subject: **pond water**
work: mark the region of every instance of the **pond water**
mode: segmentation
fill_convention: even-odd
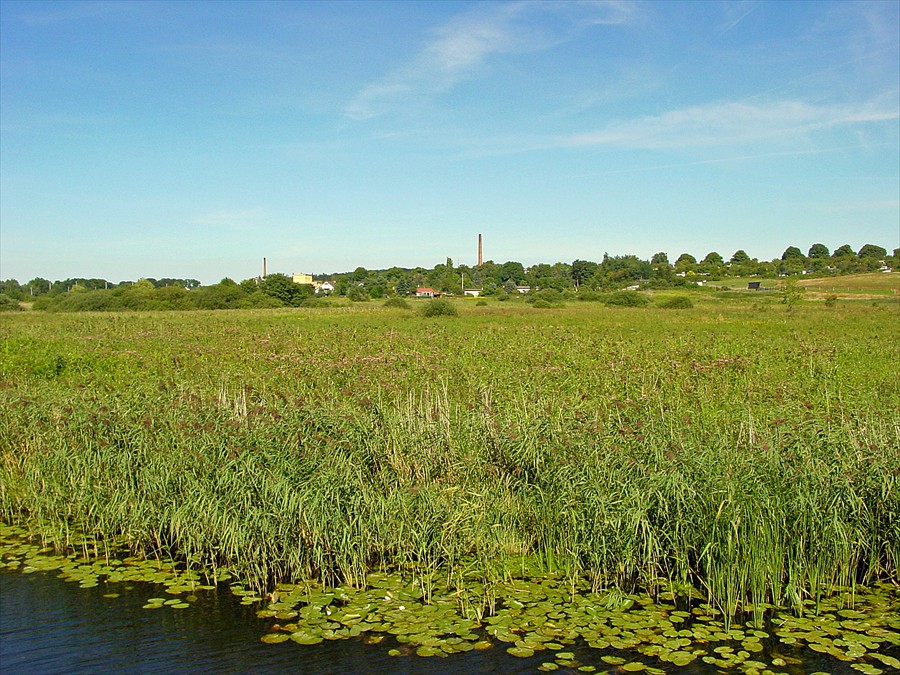
[[[309,647],[288,642],[272,646],[259,641],[268,631],[270,625],[256,617],[256,607],[241,604],[228,590],[202,593],[189,609],[162,608],[158,610],[141,609],[155,587],[150,584],[101,584],[90,589],[62,581],[52,573],[40,572],[28,574],[0,569],[0,671],[7,675],[22,673],[194,673],[198,672],[239,673],[251,672],[436,674],[441,673],[537,673],[542,662],[554,660],[551,653],[539,653],[527,659],[513,657],[500,645],[487,650],[455,654],[443,659],[388,655],[388,648],[399,646],[393,641],[371,646],[358,639],[326,642]],[[847,664],[804,650],[802,664],[793,664],[780,670],[793,674],[821,671],[831,673],[859,673]],[[598,672],[618,672],[600,660],[597,651],[575,645],[566,648],[576,653],[580,665],[595,664]],[[697,662],[677,671],[681,673],[716,673],[718,668]],[[579,672],[575,669],[562,668],[556,672]],[[114,591],[119,597],[105,597]]]
[[[270,646],[259,641],[268,630],[268,624],[257,619],[255,607],[243,606],[229,591],[203,593],[188,610],[165,609],[153,611],[141,609],[148,596],[148,585],[133,585],[129,591],[122,584],[84,588],[60,580],[50,573],[25,574],[0,569],[0,671],[6,675],[21,673],[192,673],[203,672],[230,673],[262,672],[434,674],[445,673],[535,673],[535,661],[514,658],[498,648],[483,652],[459,654],[443,659],[389,656],[384,645],[366,645],[360,640],[347,640],[304,646],[288,643]],[[112,591],[121,594],[117,598],[103,597]]]

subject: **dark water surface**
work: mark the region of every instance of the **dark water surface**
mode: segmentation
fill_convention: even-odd
[[[419,674],[537,673],[539,664],[555,659],[552,652],[537,653],[533,658],[522,659],[506,654],[503,644],[487,650],[452,655],[446,658],[390,657],[386,651],[397,644],[389,639],[378,645],[366,645],[360,640],[327,641],[315,646],[301,646],[290,641],[272,646],[259,641],[271,624],[256,617],[256,607],[243,605],[228,591],[198,593],[198,600],[186,609],[163,608],[148,610],[142,608],[148,598],[161,595],[159,588],[149,584],[101,584],[90,589],[57,579],[54,573],[39,572],[28,574],[0,569],[0,671],[1,675],[75,673],[364,673]],[[858,673],[850,665],[803,650],[804,664],[777,669],[794,674],[821,671],[833,673]],[[599,660],[599,653],[586,647],[570,646],[582,663],[596,665],[598,672],[615,669]],[[697,662],[676,672],[690,674],[719,672],[716,667]],[[121,594],[114,599],[103,596],[112,592]],[[579,672],[562,668],[558,672]]]
[[[268,631],[268,623],[256,618],[254,607],[243,606],[228,591],[199,593],[197,602],[187,609],[141,609],[148,598],[161,593],[152,586],[136,584],[128,591],[123,584],[103,584],[89,589],[57,579],[53,573],[26,574],[0,570],[0,671],[4,675],[49,673],[398,673],[421,674],[454,673],[535,673],[534,659],[524,661],[508,655],[501,649],[455,655],[444,659],[387,656],[387,647],[348,640],[303,647],[292,642],[268,646],[258,639]],[[122,594],[116,598],[104,598],[110,591]]]

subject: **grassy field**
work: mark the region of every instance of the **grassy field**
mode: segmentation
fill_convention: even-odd
[[[796,606],[834,587],[896,576],[900,544],[900,348],[897,305],[801,303],[790,312],[772,296],[751,302],[713,293],[696,295],[694,310],[608,308],[589,302],[538,311],[523,303],[457,301],[461,316],[425,319],[414,311],[361,304],[328,309],[116,314],[22,314],[0,317],[0,515],[61,546],[84,532],[99,539],[124,537],[133,549],[212,567],[227,566],[259,588],[302,577],[361,585],[372,570],[443,570],[452,582],[489,584],[537,569],[552,569],[597,588],[648,588],[661,583],[695,587],[725,612],[766,600]]]
[[[856,295],[861,294],[875,296],[883,295],[897,297],[900,293],[900,273],[896,272],[887,273],[881,272],[874,273],[822,278],[806,279],[799,282],[809,291],[815,293]]]
[[[810,299],[818,299],[832,294],[841,297],[861,299],[888,296],[894,298],[900,296],[900,273],[896,272],[887,273],[875,272],[874,273],[858,274],[830,277],[800,278],[798,283],[808,291]],[[747,283],[758,281],[765,288],[777,289],[785,280],[777,278],[764,279],[756,277],[728,278],[709,282],[711,286],[723,287],[736,290],[747,290]]]

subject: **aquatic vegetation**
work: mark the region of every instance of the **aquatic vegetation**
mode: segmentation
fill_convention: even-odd
[[[450,593],[458,617],[498,628],[492,639],[517,636],[507,647],[536,652],[535,642],[487,621],[508,611],[506,585],[551,574],[570,602],[594,593],[603,611],[630,611],[643,593],[675,593],[670,603],[702,603],[728,633],[739,623],[760,623],[780,606],[796,617],[820,616],[833,596],[852,609],[854,587],[896,580],[900,540],[900,438],[896,309],[846,305],[824,313],[799,305],[794,311],[761,313],[738,301],[704,298],[692,312],[625,312],[584,303],[542,314],[521,303],[475,308],[458,302],[459,320],[444,322],[359,304],[340,308],[179,314],[9,315],[0,326],[0,514],[50,546],[68,548],[90,540],[98,553],[121,543],[133,558],[181,560],[189,570],[227,571],[242,581],[250,604],[282,584],[313,578],[320,587],[373,591],[372,574],[399,574],[418,586],[413,600],[429,608]],[[679,662],[690,657],[674,643],[666,649]],[[754,654],[754,640],[733,652]],[[732,659],[717,651],[697,658]]]
[[[219,586],[198,584],[199,574],[173,562],[84,558],[79,553],[62,556],[24,540],[25,529],[0,525],[0,561],[4,567],[29,573],[65,570],[60,576],[88,588],[100,582],[110,588],[146,586],[149,595],[144,610],[187,610],[200,592],[230,592],[256,608],[258,618],[270,628],[259,640],[272,645],[290,642],[307,647],[334,640],[358,639],[370,644],[386,644],[392,656],[444,657],[474,650],[497,649],[514,657],[533,660],[538,671],[547,672],[565,668],[587,673],[618,666],[625,672],[662,673],[699,664],[748,673],[780,672],[783,667],[816,657],[818,663],[849,663],[862,672],[882,673],[897,668],[900,645],[900,597],[895,586],[881,583],[868,588],[839,589],[822,603],[818,615],[804,618],[783,610],[774,611],[763,623],[755,623],[750,611],[728,624],[722,614],[697,598],[687,601],[672,590],[629,594],[592,591],[585,581],[573,587],[563,574],[529,575],[536,570],[525,569],[525,577],[496,584],[497,607],[491,615],[478,617],[445,575],[434,571],[427,579],[392,573],[370,573],[361,587],[323,587],[318,580],[278,584],[265,600],[232,579],[230,589],[222,584],[231,577],[220,570]]]

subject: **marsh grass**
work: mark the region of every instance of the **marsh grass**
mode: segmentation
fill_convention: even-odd
[[[324,584],[363,585],[372,570],[401,570],[418,579],[427,598],[437,570],[479,616],[495,610],[492,588],[505,580],[548,571],[626,594],[637,588],[696,595],[728,615],[751,608],[760,616],[770,602],[806,611],[835,588],[896,577],[900,545],[900,428],[895,311],[848,306],[821,313],[799,305],[790,316],[708,298],[692,312],[626,311],[582,304],[546,315],[524,305],[463,310],[458,321],[436,322],[366,307],[196,314],[10,316],[0,326],[0,515],[26,525],[48,544],[65,545],[89,535],[99,542],[123,538],[133,550],[151,556],[172,556],[209,569],[228,567],[261,592],[284,580],[317,578]]]

